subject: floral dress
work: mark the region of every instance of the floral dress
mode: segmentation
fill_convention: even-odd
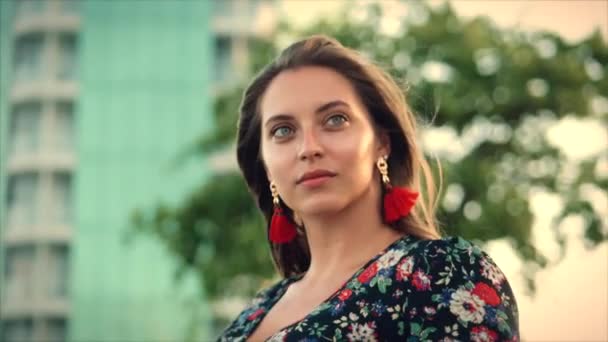
[[[328,299],[299,321],[283,328],[267,339],[267,341],[489,341],[519,341],[517,304],[507,279],[487,254],[478,247],[459,237],[446,238],[435,240],[421,240],[411,236],[403,236],[369,261]],[[258,294],[251,303],[222,334],[217,341],[245,341],[254,331],[267,313],[286,291],[289,285],[303,277],[300,275],[284,279]]]

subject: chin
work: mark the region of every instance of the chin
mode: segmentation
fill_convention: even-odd
[[[343,209],[346,205],[346,199],[342,196],[339,197],[335,196],[311,196],[311,197],[301,202],[301,203],[298,207],[298,212],[304,215],[320,215],[329,213],[333,212],[337,212]]]

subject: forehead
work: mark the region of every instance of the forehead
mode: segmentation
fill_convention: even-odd
[[[353,107],[362,107],[359,99],[351,83],[343,76],[337,72],[327,67],[309,66],[283,71],[272,80],[263,96],[260,106],[262,117],[267,117],[270,115],[280,113],[295,113],[303,111],[314,111],[318,106],[331,101],[341,100]]]

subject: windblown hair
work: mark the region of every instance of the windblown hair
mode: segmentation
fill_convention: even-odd
[[[440,237],[435,218],[436,196],[435,185],[430,167],[416,141],[416,120],[406,101],[402,91],[390,75],[355,51],[344,46],[334,39],[324,36],[317,35],[294,43],[288,47],[256,76],[245,91],[241,104],[237,140],[237,157],[240,168],[260,210],[266,218],[268,232],[273,212],[273,204],[267,176],[260,151],[261,143],[261,123],[260,102],[269,85],[276,76],[284,71],[306,66],[318,66],[330,68],[344,77],[350,82],[369,113],[376,130],[387,134],[390,140],[391,151],[388,157],[389,173],[393,186],[405,186],[420,191],[423,195],[409,215],[391,226],[395,230],[425,239],[434,239]],[[273,259],[278,270],[284,278],[307,271],[310,265],[310,249],[305,234],[299,234],[293,241],[285,244],[275,244],[269,241]],[[285,213],[293,220],[293,211],[281,202]],[[425,189],[421,189],[424,183]]]

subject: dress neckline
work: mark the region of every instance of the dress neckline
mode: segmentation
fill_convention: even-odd
[[[265,341],[268,341],[278,334],[291,328],[292,327],[305,321],[315,312],[324,305],[330,302],[344,290],[348,283],[357,277],[372,264],[402,241],[406,241],[412,238],[411,235],[406,234],[397,239],[384,248],[353,273],[342,285],[327,298],[321,302],[307,314],[300,319],[292,323],[281,328],[271,335],[267,337]],[[303,277],[305,273],[301,273],[284,279],[283,282],[284,282],[268,302],[268,308],[261,314],[261,318],[249,329],[248,338],[257,329],[266,316],[287,291],[290,285],[299,280]]]

